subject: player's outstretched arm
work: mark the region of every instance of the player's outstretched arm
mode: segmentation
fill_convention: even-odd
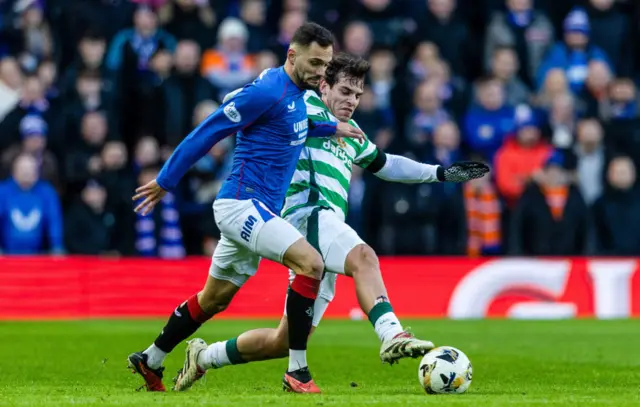
[[[267,92],[254,85],[250,85],[245,87],[231,100],[223,104],[188,135],[180,144],[163,167],[159,174],[157,179],[159,186],[166,190],[173,189],[191,166],[206,154],[216,143],[233,134],[254,121],[268,109],[276,100],[272,92]]]
[[[253,84],[243,88],[232,99],[223,104],[188,135],[178,146],[162,168],[157,178],[148,184],[137,189],[133,200],[142,202],[135,208],[135,212],[149,213],[162,198],[166,191],[174,189],[180,180],[193,164],[201,158],[217,143],[228,136],[233,134],[254,121],[275,103],[278,99],[272,93]]]
[[[378,149],[376,156],[366,168],[380,178],[387,181],[406,183],[452,182],[463,182],[482,177],[489,172],[489,168],[486,164],[478,162],[461,162],[455,163],[447,168],[437,165],[424,164],[402,156],[387,154]]]

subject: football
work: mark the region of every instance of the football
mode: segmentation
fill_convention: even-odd
[[[420,363],[418,371],[418,376],[420,384],[428,394],[460,394],[466,392],[470,385],[472,380],[472,365],[469,359],[463,352],[456,348],[448,346],[444,346],[435,348],[425,355]]]

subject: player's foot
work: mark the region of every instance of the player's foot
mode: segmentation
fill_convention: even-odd
[[[294,371],[285,373],[283,380],[283,390],[296,393],[322,393],[311,377],[308,367],[305,367]]]
[[[133,370],[133,374],[137,373],[141,375],[145,381],[144,385],[138,389],[146,388],[147,391],[164,392],[166,390],[162,382],[164,367],[161,367],[157,369],[153,369],[148,366],[147,361],[148,356],[141,352],[137,352],[128,356],[128,368]]]
[[[203,377],[206,372],[207,371],[198,366],[197,361],[201,352],[207,349],[207,345],[205,341],[199,338],[195,338],[187,342],[186,356],[183,368],[178,371],[178,375],[174,380],[175,384],[173,390],[178,391],[184,391],[191,387],[195,382]]]
[[[399,359],[410,357],[415,358],[423,356],[435,347],[431,341],[426,341],[415,338],[407,329],[395,336],[391,339],[384,342],[381,347],[380,354],[381,361],[384,363],[388,363],[391,365],[398,362]]]

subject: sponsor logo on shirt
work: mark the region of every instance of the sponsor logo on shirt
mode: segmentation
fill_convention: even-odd
[[[230,120],[235,123],[239,123],[242,119],[241,115],[237,109],[235,105],[235,101],[230,103],[224,107],[223,111],[226,117]]]

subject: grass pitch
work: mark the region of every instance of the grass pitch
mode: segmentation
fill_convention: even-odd
[[[427,396],[422,390],[417,379],[417,360],[404,360],[392,367],[380,364],[378,357],[379,343],[367,321],[323,321],[310,343],[309,362],[318,385],[323,389],[324,395],[294,395],[281,392],[280,381],[286,365],[286,359],[210,370],[205,381],[198,383],[188,392],[159,394],[134,391],[141,383],[141,379],[127,371],[125,359],[128,353],[145,348],[155,337],[164,321],[33,322],[0,323],[0,406],[43,406],[66,405],[95,406],[315,406],[418,406],[640,406],[640,321],[565,321],[543,322],[506,321],[404,321],[416,334],[437,344],[460,347],[470,358],[474,367],[474,380],[468,393],[461,395]],[[198,335],[209,342],[234,336],[249,328],[275,326],[275,321],[239,321],[215,320],[206,324]],[[183,361],[184,345],[180,345],[166,361],[165,381],[166,386]]]

